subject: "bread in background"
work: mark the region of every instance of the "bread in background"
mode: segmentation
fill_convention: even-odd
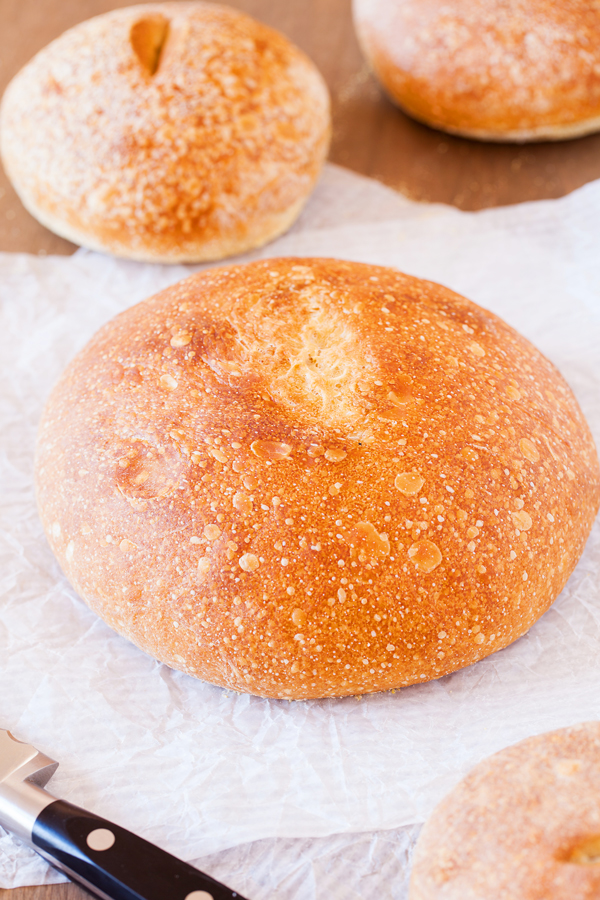
[[[600,6],[583,0],[560,2],[553,0],[353,0],[355,26],[362,48],[375,73],[391,98],[413,117],[433,127],[480,140],[499,141],[536,141],[572,138],[600,130]]]
[[[408,900],[464,900],[469,897],[490,900],[594,900],[600,893],[600,722],[588,722],[529,738],[499,752],[480,763],[439,804],[422,830],[416,847]]]
[[[12,80],[3,98],[0,123],[0,146],[6,171],[26,208],[47,228],[83,246],[139,260],[175,263],[219,259],[269,242],[291,226],[313,188],[328,149],[330,124],[328,91],[315,65],[282,35],[232,8],[199,2],[169,2],[118,9],[79,24],[40,51]]]

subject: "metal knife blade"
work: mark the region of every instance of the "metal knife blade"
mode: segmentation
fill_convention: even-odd
[[[69,803],[55,798],[42,789],[57,769],[58,763],[41,753],[31,745],[18,741],[10,732],[0,729],[0,825],[27,843],[50,862],[101,900],[245,900],[239,894],[214,879],[123,828]]]
[[[41,753],[32,746],[18,740],[8,731],[0,729],[0,784],[10,780],[16,783],[28,780],[43,788],[56,770],[58,763]]]
[[[33,746],[19,741],[8,731],[0,729],[0,824],[25,842],[31,843],[31,834],[34,823],[41,811],[55,799],[42,789],[57,769],[58,763],[38,751]]]

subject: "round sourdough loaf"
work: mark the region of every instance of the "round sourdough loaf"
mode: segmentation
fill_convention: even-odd
[[[443,287],[384,268],[336,260],[288,258],[204,271],[124,312],[104,327],[66,369],[49,401],[40,426],[36,473],[40,513],[51,545],[76,590],[111,626],[161,661],[210,682],[273,697],[307,698],[377,691],[432,679],[477,661],[521,636],[557,597],[583,549],[600,501],[599,466],[592,438],[573,395],[555,368],[532,346],[498,318]]]
[[[6,91],[1,110],[1,153],[7,173],[27,209],[48,228],[80,245],[140,260],[174,262],[219,259],[263,244],[286,230],[296,218],[315,183],[328,148],[330,127],[328,91],[315,65],[283,36],[233,9],[201,2],[168,2],[118,9],[73,27],[35,56],[15,77]]]
[[[484,760],[438,805],[420,835],[415,853],[409,900],[579,900],[597,900],[600,892],[600,722],[590,722],[527,739]]]
[[[392,99],[414,117],[434,127],[478,139],[500,141],[556,140],[575,137],[600,129],[600,4],[585,0],[373,0],[354,0],[355,26],[364,51],[375,72]]]

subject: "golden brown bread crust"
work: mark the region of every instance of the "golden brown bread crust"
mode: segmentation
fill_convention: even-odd
[[[600,3],[587,0],[427,0],[354,0],[355,23],[362,47],[375,72],[392,99],[414,117],[434,127],[478,139],[523,141],[572,138],[600,129]]]
[[[475,662],[521,636],[557,597],[582,551],[599,504],[600,476],[594,443],[574,397],[557,371],[538,351],[501,320],[445,288],[386,268],[333,260],[291,258],[202,272],[125,312],[104,327],[69,366],[51,396],[40,427],[36,474],[40,513],[53,550],[77,591],[112,627],[167,664],[214,683],[267,696],[301,698],[363,693],[429,680]]]
[[[330,130],[328,91],[315,66],[283,36],[233,9],[201,2],[170,2],[115,10],[74,27],[41,51],[11,82],[2,101],[0,148],[7,173],[28,210],[50,229],[85,246],[140,260],[174,262],[216,259],[262,245],[290,227],[313,187],[327,151]]]
[[[600,891],[600,722],[590,722],[527,739],[484,760],[439,804],[422,831],[416,848],[409,896],[410,900],[587,900],[598,900]]]

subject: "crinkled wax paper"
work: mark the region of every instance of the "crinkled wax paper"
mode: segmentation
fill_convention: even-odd
[[[577,569],[551,610],[518,642],[471,667],[431,683],[367,697],[291,703],[241,695],[207,685],[160,665],[110,630],[75,596],[50,552],[36,514],[31,477],[36,426],[49,389],[75,351],[112,315],[188,274],[194,267],[139,265],[79,250],[72,258],[40,258],[24,255],[0,255],[0,724],[62,763],[50,785],[54,793],[114,820],[188,860],[203,858],[202,866],[252,897],[311,898],[324,891],[344,898],[376,896],[384,878],[388,896],[405,897],[406,862],[417,828],[440,798],[481,758],[532,734],[600,716],[600,529],[597,523]],[[600,182],[590,184],[565,198],[475,213],[411,202],[376,184],[330,165],[298,224],[286,236],[245,259],[279,255],[324,255],[389,265],[443,283],[499,314],[535,343],[557,365],[574,390],[600,444]],[[0,838],[0,887],[49,879],[45,865],[3,834]]]

